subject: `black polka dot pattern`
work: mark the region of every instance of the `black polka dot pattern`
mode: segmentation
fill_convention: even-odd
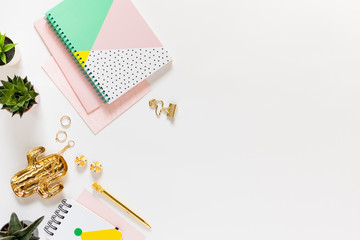
[[[91,51],[86,62],[85,68],[91,75],[94,81],[96,81],[106,94],[110,104],[137,84],[144,80],[164,65],[171,61],[171,57],[168,55],[168,51],[161,47],[157,48],[142,48],[130,49],[108,50],[99,50]]]

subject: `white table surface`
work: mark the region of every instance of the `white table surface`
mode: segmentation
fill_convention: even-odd
[[[95,137],[69,103],[40,67],[50,55],[34,28],[32,23],[60,1],[56,0],[1,0],[0,31],[6,33],[18,43],[22,53],[22,61],[17,67],[0,71],[0,78],[15,74],[28,77],[40,93],[40,104],[21,118],[9,116],[7,111],[0,111],[0,180],[1,192],[0,203],[1,221],[6,222],[11,212],[16,211],[21,217],[32,220],[41,215],[50,213],[61,198],[75,198],[83,188],[89,188],[94,179],[88,170],[80,171],[72,164],[76,154],[85,154],[90,161],[101,160],[105,169],[97,181],[151,224],[153,228],[150,232],[118,210],[148,236],[147,240],[220,239],[275,240],[302,239],[360,239],[360,233],[360,70],[360,2],[353,0],[311,0],[297,1],[265,0],[239,1],[189,0],[177,1],[155,0],[150,1],[134,0],[136,5],[174,57],[173,66],[163,77],[152,84],[153,90],[134,106]],[[14,196],[9,183],[11,176],[26,166],[26,154],[31,148],[42,145],[46,147],[48,153],[56,152],[64,146],[54,141],[55,133],[60,129],[59,118],[64,114],[71,115],[73,122],[67,134],[76,141],[76,147],[64,153],[70,166],[63,193],[50,200],[42,200],[36,195],[23,200]],[[159,120],[148,106],[148,100],[158,98],[178,104],[179,112],[173,123],[163,115]]]

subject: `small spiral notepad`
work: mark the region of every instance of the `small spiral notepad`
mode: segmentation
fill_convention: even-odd
[[[41,235],[50,240],[97,240],[101,239],[112,240],[122,240],[122,233],[116,228],[75,201],[73,200],[68,200],[64,199],[55,211],[53,216],[51,216],[44,227]]]
[[[67,1],[65,0],[46,13],[46,19],[65,47],[72,56],[79,68],[103,100],[107,103],[111,103],[164,66],[172,60],[168,53],[141,15],[137,10],[130,0],[87,0]]]

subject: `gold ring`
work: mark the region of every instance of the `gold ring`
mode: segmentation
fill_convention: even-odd
[[[62,127],[65,128],[69,128],[71,124],[71,118],[69,116],[65,115],[61,117],[60,122]]]
[[[56,139],[55,140],[59,142],[65,142],[67,138],[67,133],[64,131],[58,131],[56,135]],[[62,135],[63,137],[63,138],[61,137]]]

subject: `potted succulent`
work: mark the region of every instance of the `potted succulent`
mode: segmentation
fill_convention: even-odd
[[[33,86],[30,81],[28,81],[26,76],[24,79],[18,76],[14,75],[13,78],[8,77],[8,81],[1,80],[2,86],[0,86],[0,104],[3,104],[2,109],[5,109],[12,113],[12,117],[13,116],[18,113],[22,118],[23,113],[29,110],[33,105],[37,104],[35,99],[39,94],[35,91]]]
[[[35,236],[34,232],[42,221],[44,217],[45,216],[43,216],[26,226],[24,225],[23,221],[20,221],[15,213],[12,213],[10,219],[9,223],[8,223],[4,226],[3,227],[0,232],[0,240],[36,240],[41,239],[37,236]]]
[[[16,45],[13,41],[4,34],[1,34],[0,32],[0,67],[11,66],[16,65],[20,60],[21,59],[19,50],[15,47]]]

